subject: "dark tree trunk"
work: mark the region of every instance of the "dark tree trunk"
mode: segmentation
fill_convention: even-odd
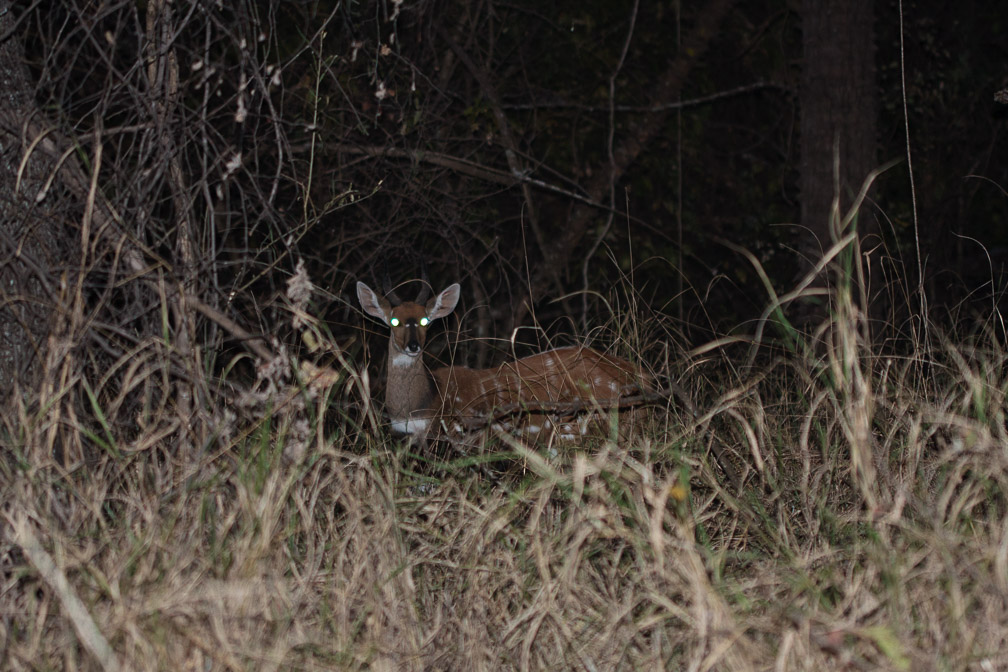
[[[803,270],[809,270],[832,243],[829,221],[832,202],[838,193],[841,218],[853,202],[864,180],[876,166],[877,123],[872,0],[850,0],[842,3],[829,0],[804,0],[802,5],[803,67],[800,96],[801,170],[800,176]],[[857,223],[862,239],[871,232],[866,229],[869,219],[863,211]]]
[[[617,184],[659,133],[665,128],[671,112],[661,106],[675,101],[694,66],[698,63],[717,34],[718,27],[737,0],[714,0],[703,4],[695,24],[685,38],[678,54],[663,73],[654,80],[652,101],[658,111],[648,114],[621,137],[613,153],[613,163],[608,166],[602,165],[591,171],[594,176],[582,188],[592,203],[605,203],[613,185]],[[570,217],[562,231],[543,251],[544,262],[534,274],[528,291],[534,303],[548,294],[550,279],[565,274],[584,249],[584,240],[595,217],[600,213],[596,207],[578,203],[574,207]],[[514,313],[512,325],[522,324],[529,307],[527,303],[522,302]]]

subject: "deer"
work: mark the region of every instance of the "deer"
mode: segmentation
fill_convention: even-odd
[[[630,395],[649,392],[651,379],[629,360],[604,354],[584,345],[555,348],[486,369],[451,366],[429,369],[424,362],[427,331],[433,322],[451,314],[458,304],[462,288],[455,282],[429,300],[430,288],[425,279],[415,301],[402,301],[385,280],[383,297],[361,281],[356,284],[357,295],[364,312],[390,328],[384,405],[392,431],[424,442],[430,433],[458,434],[481,426],[533,436],[548,430],[569,441],[585,434],[592,423],[586,411],[617,407]]]

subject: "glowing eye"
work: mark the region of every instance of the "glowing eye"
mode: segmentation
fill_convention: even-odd
[[[399,319],[393,316],[390,320],[390,325],[393,327],[398,327],[400,323]]]
[[[419,322],[420,325],[426,327],[429,323],[429,321],[427,317],[422,317]]]

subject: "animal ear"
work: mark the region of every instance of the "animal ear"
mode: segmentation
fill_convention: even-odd
[[[377,295],[372,289],[362,282],[357,282],[356,288],[359,301],[363,310],[368,314],[382,321],[383,323],[388,324],[391,311],[391,305],[387,300]]]
[[[460,284],[454,283],[428,302],[426,307],[428,319],[433,320],[442,318],[450,314],[456,308],[460,295]]]

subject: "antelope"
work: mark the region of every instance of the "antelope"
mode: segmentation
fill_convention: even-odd
[[[455,282],[428,301],[429,287],[425,281],[416,301],[402,301],[386,285],[384,298],[362,282],[356,284],[358,298],[365,313],[377,319],[390,328],[385,397],[386,410],[392,431],[424,440],[429,432],[444,429],[454,433],[486,424],[509,431],[520,430],[532,435],[547,430],[556,430],[562,439],[572,439],[585,433],[589,424],[585,415],[572,422],[556,420],[560,409],[567,417],[580,411],[617,406],[626,395],[649,390],[649,380],[635,365],[624,359],[603,354],[586,346],[559,347],[487,369],[451,366],[428,370],[423,360],[426,333],[432,322],[450,315],[459,302],[461,287]]]

